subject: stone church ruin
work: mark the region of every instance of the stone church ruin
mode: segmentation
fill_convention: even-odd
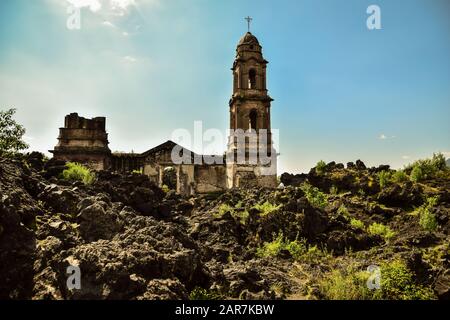
[[[268,62],[264,59],[260,42],[248,31],[239,41],[236,51],[236,57],[232,68],[233,82],[233,93],[229,103],[230,120],[229,127],[232,133],[229,137],[226,155],[216,156],[220,160],[213,164],[198,163],[194,160],[202,157],[170,140],[143,153],[112,153],[108,146],[109,142],[106,130],[106,118],[100,117],[89,119],[81,117],[75,112],[66,116],[64,126],[59,129],[58,144],[50,151],[55,159],[83,163],[95,170],[108,170],[124,172],[140,171],[160,186],[165,185],[185,195],[223,191],[227,189],[257,186],[273,188],[277,186],[277,176],[276,169],[277,153],[273,146],[270,115],[272,98],[268,94],[266,69]],[[180,163],[173,160],[173,152],[176,148],[185,158],[189,155],[187,160]],[[236,133],[243,133],[243,140]]]

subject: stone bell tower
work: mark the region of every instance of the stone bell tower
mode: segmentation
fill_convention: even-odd
[[[272,143],[271,120],[270,115],[272,98],[268,95],[267,84],[267,61],[263,58],[262,48],[257,39],[252,33],[247,32],[239,41],[236,51],[236,57],[232,68],[233,78],[233,93],[229,103],[230,111],[230,134],[228,142],[227,161],[227,184],[229,188],[238,187],[254,186],[277,187],[276,159],[276,152],[273,148]],[[238,132],[245,133],[244,141],[239,136]]]

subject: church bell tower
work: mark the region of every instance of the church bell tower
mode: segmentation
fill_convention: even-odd
[[[270,115],[272,98],[268,95],[267,84],[267,61],[263,58],[262,48],[257,38],[248,31],[239,41],[236,51],[236,57],[232,68],[233,82],[233,93],[229,103],[230,110],[230,134],[228,144],[227,159],[234,159],[227,162],[228,188],[252,186],[277,187],[276,163],[276,152],[272,147],[271,119]],[[245,144],[239,144],[240,139],[236,137],[236,132],[245,132]],[[245,161],[239,161],[239,152],[245,157]],[[249,138],[252,134],[255,139]]]

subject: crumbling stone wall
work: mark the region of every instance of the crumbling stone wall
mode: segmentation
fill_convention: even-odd
[[[110,165],[111,152],[108,146],[108,135],[105,128],[106,122],[106,117],[97,117],[92,119],[88,119],[81,117],[76,113],[71,113],[65,117],[65,126],[59,129],[58,144],[49,152],[53,153],[55,159],[82,163],[90,167],[95,170],[101,170],[108,169]]]
[[[199,193],[203,193],[216,192],[226,190],[227,186],[226,175],[226,165],[201,165],[195,167],[195,173],[196,191]]]

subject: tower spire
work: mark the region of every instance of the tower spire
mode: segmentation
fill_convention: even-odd
[[[247,21],[248,27],[248,32],[250,32],[250,27],[251,21],[254,19],[249,16],[245,17],[247,18],[243,18]]]

